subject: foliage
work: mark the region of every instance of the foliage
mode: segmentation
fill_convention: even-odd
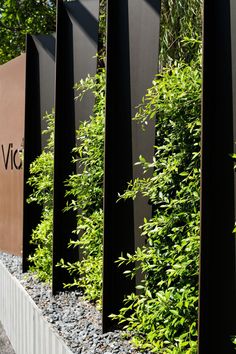
[[[98,46],[98,56],[97,54],[98,60],[98,67],[100,68],[105,67],[106,49],[106,5],[106,0],[100,0],[99,22],[99,27]]]
[[[74,277],[74,283],[66,286],[76,285],[84,290],[85,297],[90,300],[99,302],[101,298],[102,278],[102,246],[103,224],[103,161],[104,139],[104,120],[105,98],[105,70],[101,69],[98,74],[93,77],[88,76],[85,80],[81,80],[76,87],[79,92],[78,98],[82,99],[85,93],[92,92],[95,98],[95,104],[93,110],[93,114],[88,121],[82,122],[77,133],[77,147],[73,150],[77,157],[73,160],[77,165],[77,174],[71,175],[67,182],[67,195],[71,196],[72,202],[68,205],[67,209],[71,208],[77,212],[77,228],[75,231],[79,237],[77,241],[71,241],[69,246],[78,247],[81,251],[82,255],[81,260],[73,264],[70,263],[66,264],[62,261],[62,267],[66,268]]]
[[[192,60],[196,59],[201,46],[202,26],[202,8],[203,0],[163,0],[161,7],[161,22],[160,45],[160,58],[161,66],[165,66],[172,63],[176,60],[179,61],[183,61],[190,64]]]
[[[24,51],[25,45],[25,35],[28,33],[32,34],[47,33],[53,32],[55,29],[55,0],[0,0],[0,65],[11,59],[19,55]]]
[[[30,166],[30,177],[27,182],[32,188],[32,192],[27,201],[29,203],[36,203],[42,207],[41,221],[33,231],[32,236],[31,243],[35,245],[35,249],[34,254],[30,255],[29,260],[32,264],[30,268],[31,272],[36,272],[36,276],[41,280],[46,281],[51,281],[52,271],[52,237],[53,203],[53,162],[54,134],[54,112],[51,114],[46,114],[44,118],[47,123],[47,129],[42,133],[47,135],[47,143],[43,151]]]
[[[139,269],[143,274],[143,281],[137,286],[141,293],[129,295],[125,300],[124,306],[117,315],[111,316],[117,319],[132,333],[134,343],[153,352],[162,353],[196,353],[197,326],[198,284],[200,184],[200,140],[201,90],[201,74],[200,65],[176,64],[164,70],[153,83],[153,87],[149,89],[144,101],[140,106],[136,119],[144,125],[157,114],[155,155],[152,162],[147,161],[141,156],[139,162],[145,172],[151,169],[153,173],[151,177],[137,179],[130,183],[127,191],[123,194],[123,198],[135,198],[138,193],[148,197],[153,207],[153,216],[150,220],[146,220],[142,228],[142,234],[146,240],[145,246],[138,248],[134,254],[120,257],[119,264],[125,264],[131,267],[125,273],[133,278]],[[132,268],[135,261],[136,266]]]

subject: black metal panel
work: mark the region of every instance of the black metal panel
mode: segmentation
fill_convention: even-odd
[[[103,310],[103,330],[107,331],[113,328],[114,324],[108,317],[111,313],[117,313],[122,304],[123,297],[135,289],[135,281],[127,280],[122,273],[122,269],[118,268],[114,263],[122,253],[133,252],[136,246],[140,244],[140,232],[138,227],[143,224],[143,218],[151,216],[151,209],[145,199],[139,198],[134,203],[130,200],[117,202],[119,192],[123,192],[126,188],[128,181],[143,174],[141,170],[132,165],[138,161],[139,154],[145,156],[148,160],[152,160],[153,154],[153,147],[155,140],[155,121],[152,122],[144,133],[131,118],[135,115],[137,104],[141,103],[141,98],[145,95],[147,88],[152,85],[152,81],[157,71],[159,44],[160,2],[155,0],[124,0],[116,1],[108,0],[107,69],[106,133],[105,144],[105,162],[104,251]]]
[[[41,131],[46,129],[46,122],[43,118],[46,112],[50,114],[54,107],[55,101],[55,34],[51,35],[41,35],[33,36],[36,48],[39,54],[39,76],[40,80],[39,84],[40,102]],[[47,136],[43,135],[41,138],[42,148],[44,147],[46,142]]]
[[[160,1],[152,0],[140,0],[138,4],[136,0],[129,0],[129,27],[130,61],[131,117],[134,117],[137,111],[137,107],[141,102],[142,98],[146,93],[147,89],[152,86],[152,81],[158,70],[159,44],[160,3]],[[133,171],[133,179],[142,176],[142,168],[138,165],[133,166],[139,160],[139,156],[143,155],[148,161],[152,161],[154,153],[155,135],[155,118],[149,121],[144,133],[139,124],[133,121],[132,128],[132,149]],[[152,209],[147,199],[138,195],[133,205],[134,209],[134,218],[135,248],[142,245],[143,240],[140,236],[140,226],[144,221],[144,217],[151,218]],[[144,176],[149,177],[148,172]]]
[[[80,122],[88,119],[92,111],[94,100],[92,96],[88,97],[81,101],[75,103],[74,98],[75,97],[73,88],[75,83],[86,77],[89,73],[92,75],[96,73],[97,66],[96,57],[98,38],[98,24],[99,0],[84,0],[65,3],[61,0],[58,0],[57,7],[57,38],[56,61],[56,84],[55,121],[55,152],[54,175],[54,212],[53,261],[53,293],[63,290],[63,284],[70,281],[69,275],[67,271],[56,266],[60,259],[72,262],[78,259],[78,249],[68,249],[68,241],[73,238],[72,230],[76,229],[76,216],[71,212],[62,212],[66,205],[65,190],[64,182],[75,170],[75,166],[71,163],[72,157],[71,152],[75,144],[75,129],[78,129]]]
[[[46,111],[50,112],[54,104],[54,72],[55,38],[51,35],[45,35],[33,36],[27,35],[26,58],[26,83],[25,106],[25,124],[24,147],[24,203],[23,207],[24,211],[23,222],[23,271],[27,271],[29,266],[28,258],[34,249],[30,242],[32,231],[40,221],[41,208],[35,204],[28,204],[26,201],[31,193],[31,188],[26,183],[29,177],[29,169],[30,165],[41,152],[44,144],[41,133],[45,127],[42,118]]]
[[[98,26],[99,4],[99,0],[82,0],[65,3],[64,5],[72,25],[73,45],[74,78],[73,84],[82,79],[86,78],[88,74],[93,75],[96,73],[97,67],[97,60],[96,56],[98,45]],[[92,113],[94,102],[94,97],[92,93],[89,93],[84,96],[83,100],[75,103],[75,115],[74,117],[76,130],[77,128],[78,130],[80,122],[87,120]]]
[[[233,107],[233,121],[234,119],[233,127],[234,131],[233,135],[234,149],[234,153],[236,153],[236,34],[235,36],[236,30],[236,2],[232,0],[229,1],[231,1],[230,5],[231,13],[231,48],[232,68],[232,87]],[[234,189],[236,185],[236,173],[234,173]],[[235,198],[234,201],[236,207],[236,204],[236,190],[234,194]],[[235,215],[236,213],[236,208],[235,206]],[[235,216],[235,222],[236,220],[236,214]]]
[[[204,9],[204,18],[203,101],[202,136],[202,170],[201,193],[201,250],[199,340],[199,354],[214,353],[225,353],[229,354],[234,352],[230,337],[236,334],[236,302],[235,279],[235,238],[232,232],[235,220],[234,187],[234,178],[233,161],[230,155],[234,151],[235,101],[232,90],[232,83],[235,92],[235,80],[232,82],[231,36],[234,47],[233,51],[235,59],[235,31],[231,31],[231,15],[235,23],[236,19],[235,5],[231,8],[229,0],[223,2],[219,0],[211,1],[205,0]]]

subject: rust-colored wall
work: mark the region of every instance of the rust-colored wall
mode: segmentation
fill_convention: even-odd
[[[0,67],[0,250],[13,254],[20,255],[22,250],[23,209],[23,171],[20,166],[19,151],[22,145],[24,130],[24,113],[25,91],[25,56],[24,54],[1,66]]]

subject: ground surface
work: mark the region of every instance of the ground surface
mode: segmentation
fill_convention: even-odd
[[[12,347],[10,342],[2,326],[1,321],[0,323],[0,354],[15,354],[15,352]]]

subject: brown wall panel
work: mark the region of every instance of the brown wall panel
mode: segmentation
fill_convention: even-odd
[[[23,202],[23,171],[21,167],[21,163],[19,153],[23,142],[24,122],[25,79],[25,55],[21,55],[0,67],[0,250],[15,254],[20,255],[22,250]]]

